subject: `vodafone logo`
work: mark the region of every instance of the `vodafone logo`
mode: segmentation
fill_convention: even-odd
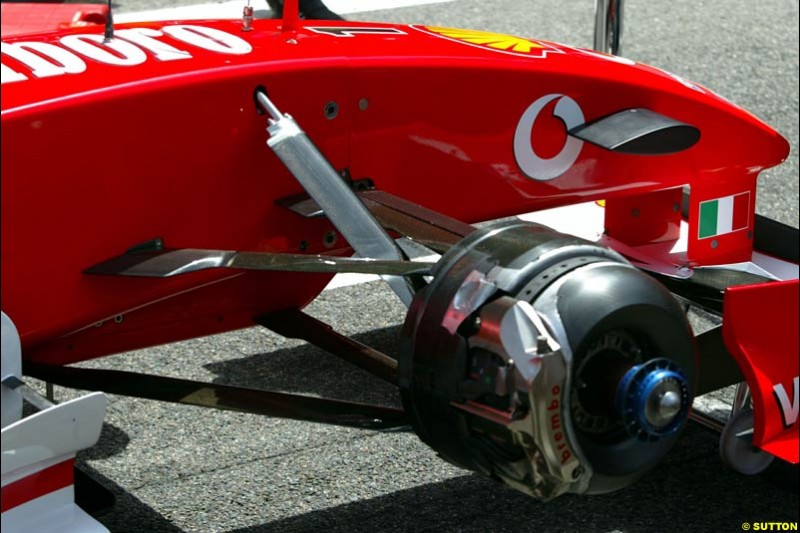
[[[563,145],[556,155],[548,158],[540,157],[536,152],[535,141],[532,137],[534,125],[542,111],[551,101],[558,100],[552,114],[563,122],[567,131],[584,123],[585,119],[582,111],[578,104],[570,97],[560,94],[548,94],[534,101],[524,112],[517,125],[514,137],[514,153],[516,161],[520,168],[528,177],[540,181],[546,181],[551,180],[561,175],[571,167],[577,159],[583,145],[583,141],[567,135]]]

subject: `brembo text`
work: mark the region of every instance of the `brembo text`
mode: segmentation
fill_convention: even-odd
[[[551,429],[558,451],[561,452],[561,465],[572,459],[572,455],[567,445],[565,437],[561,427],[560,412],[560,387],[556,385],[551,390],[553,397],[547,409],[551,417]]]

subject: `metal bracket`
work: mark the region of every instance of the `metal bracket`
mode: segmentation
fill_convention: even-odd
[[[300,193],[278,199],[275,203],[299,215],[304,218],[318,218],[324,216],[324,211],[315,200],[305,193]],[[353,181],[348,179],[346,170],[344,180],[354,192],[369,190],[375,187],[371,179],[367,178]]]
[[[474,226],[465,223],[386,192],[374,189],[373,183],[369,179],[353,181],[353,189],[370,212],[384,228],[410,238],[438,252],[444,250],[476,230]],[[324,212],[317,202],[307,195],[301,194],[279,199],[277,204],[305,218],[323,217]],[[362,186],[357,185],[365,182],[369,184]]]
[[[10,375],[2,379],[2,384],[12,390],[18,390],[25,401],[26,401],[36,409],[42,411],[54,406],[54,403],[37,392],[16,376]]]

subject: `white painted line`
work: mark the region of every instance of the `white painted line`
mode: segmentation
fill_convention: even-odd
[[[348,273],[346,274],[336,274],[325,288],[324,290],[328,290],[380,280],[379,275],[359,274]],[[430,255],[428,256],[416,257],[412,260],[428,262],[434,262],[438,260],[440,256],[436,255]]]
[[[190,20],[213,19],[237,19],[241,17],[246,0],[233,0],[229,1],[194,5],[137,12],[114,14],[114,21],[121,23],[136,22],[154,20]],[[430,4],[449,3],[456,0],[325,0],[325,5],[334,12],[343,15],[362,12],[386,10]],[[256,9],[256,18],[264,17],[263,13],[269,13],[268,9]],[[251,0],[251,5],[262,4],[262,0]]]
[[[329,290],[354,285],[380,280],[380,277],[376,275],[360,274],[336,274],[325,288],[324,290]]]

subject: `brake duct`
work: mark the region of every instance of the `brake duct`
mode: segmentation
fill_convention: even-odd
[[[489,476],[546,501],[566,492],[593,493],[613,491],[634,482],[666,454],[687,420],[696,384],[695,355],[691,331],[682,309],[668,291],[609,249],[555,232],[543,226],[515,220],[489,225],[462,240],[445,254],[435,268],[433,281],[415,296],[403,328],[403,354],[399,362],[399,381],[404,405],[419,436],[449,462]]]

